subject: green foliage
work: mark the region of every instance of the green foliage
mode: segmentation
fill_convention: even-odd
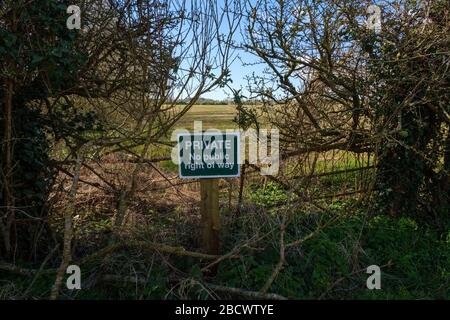
[[[427,228],[419,227],[416,221],[407,218],[395,219],[384,217],[375,217],[369,224],[367,228],[368,232],[365,238],[365,254],[373,260],[377,259],[386,263],[391,262],[392,266],[386,269],[384,285],[385,299],[398,293],[401,297],[416,298],[449,298],[450,292],[450,242],[445,238],[441,237],[435,232]],[[376,296],[384,296],[380,291]]]
[[[33,217],[45,218],[46,210],[45,205],[55,172],[54,168],[49,158],[49,142],[51,138],[63,139],[70,145],[75,146],[85,139],[87,134],[97,133],[101,129],[93,114],[78,110],[75,105],[55,99],[62,91],[75,87],[79,77],[77,73],[84,65],[87,59],[86,53],[76,49],[77,33],[68,29],[66,25],[68,1],[39,0],[30,2],[20,1],[8,3],[8,9],[2,17],[2,23],[0,29],[0,67],[2,71],[0,78],[0,85],[11,79],[14,84],[12,101],[13,173],[13,193],[16,207],[25,208],[21,212]],[[27,250],[33,247],[30,242],[36,241],[33,233],[37,230],[30,224],[18,226],[15,232],[19,235],[17,240],[19,248],[18,253],[26,255]],[[0,140],[4,141],[4,118],[3,113],[0,117]],[[6,91],[3,88],[0,92],[0,106],[4,109]],[[45,246],[35,246],[46,251]],[[40,228],[36,222],[40,220],[34,220],[35,226]],[[0,194],[0,204],[4,202]],[[1,158],[0,165],[4,166]]]
[[[93,137],[97,136],[103,132],[103,127],[96,114],[91,111],[85,111],[77,108],[73,104],[67,103],[57,103],[51,113],[46,119],[48,132],[51,132],[56,142],[57,141],[63,139],[69,147],[75,148],[81,143],[91,140]]]
[[[245,105],[243,99],[243,95],[241,94],[241,90],[233,90],[234,99],[233,100],[235,105],[238,112],[233,121],[233,122],[237,124],[240,129],[246,130],[251,127],[255,125],[258,130],[259,126],[258,117],[254,109],[250,105]]]
[[[444,49],[449,47],[448,20],[440,18],[449,10],[448,1],[437,0],[430,3],[429,14],[433,21],[425,30],[422,23],[413,17],[407,24],[394,16],[385,19],[382,35],[360,40],[371,44],[365,50],[373,59],[369,60],[368,66],[372,83],[377,83],[370,102],[370,107],[375,118],[375,127],[380,138],[378,160],[377,188],[379,191],[377,205],[379,210],[392,216],[406,216],[418,218],[427,223],[442,230],[450,210],[450,140],[448,120],[444,114],[449,106],[448,91],[449,73],[442,68],[448,59],[448,55]],[[406,1],[405,6],[415,7],[414,1]]]
[[[255,191],[250,194],[251,201],[257,205],[267,207],[271,207],[285,203],[288,199],[288,195],[287,195],[285,190],[279,186],[276,182],[270,181],[265,186],[261,188],[257,188]]]
[[[21,209],[17,211],[16,217],[20,218],[25,217],[31,217],[40,218],[44,217],[46,209],[46,202],[54,176],[55,171],[51,169],[48,154],[49,146],[46,134],[40,113],[35,110],[23,107],[14,108],[14,115],[13,122],[15,134],[13,151],[14,165],[13,179],[14,183],[14,191],[15,205]],[[17,240],[18,252],[25,252],[35,244],[35,238],[30,235],[32,228],[24,228],[18,225],[17,229],[19,236]],[[46,248],[37,246],[35,254],[39,254],[43,251],[45,255]],[[2,113],[0,114],[0,132],[4,133]],[[4,201],[3,196],[3,192],[0,192],[0,205]],[[3,156],[0,159],[0,167],[3,167]],[[0,189],[2,189],[2,183],[3,179],[0,179]]]
[[[10,59],[15,62],[14,70],[5,67],[10,76],[18,78],[16,92],[21,97],[23,103],[36,99],[43,98],[74,86],[77,78],[76,71],[86,62],[86,54],[75,49],[76,32],[68,30],[66,26],[67,15],[66,11],[69,1],[38,0],[26,5],[20,1],[12,4],[10,9],[15,10],[19,15],[20,20],[15,31],[9,28],[0,28],[0,53],[5,62]]]
[[[404,299],[408,298],[445,299],[450,298],[450,243],[448,237],[442,238],[432,230],[422,227],[413,220],[408,218],[396,219],[380,216],[369,219],[362,214],[341,218],[298,248],[288,250],[286,254],[286,266],[269,290],[291,298],[310,299],[324,298],[343,299]],[[221,281],[227,285],[244,287],[253,290],[260,289],[272,272],[279,258],[279,247],[275,244],[266,247],[261,251],[245,257],[240,261],[228,261],[221,264],[219,275]],[[382,289],[371,291],[366,288],[367,273],[366,268],[373,264],[380,266],[382,271]],[[295,235],[301,230],[303,235],[307,233],[309,219],[300,212],[300,217],[293,222],[288,231],[287,241],[296,239]]]
[[[336,222],[332,215],[321,214],[319,224],[317,215],[298,212],[287,229],[285,239],[287,243],[302,238],[323,223],[335,221],[301,245],[287,249],[285,265],[268,291],[294,299],[450,299],[450,228],[443,237],[409,218],[394,219],[384,216],[368,218],[366,214],[342,215]],[[193,258],[174,257],[170,260],[171,268],[163,261],[155,258],[147,262],[141,251],[130,250],[115,253],[98,263],[83,266],[83,282],[93,285],[78,292],[65,292],[67,298],[86,299],[147,299],[178,298],[208,299],[212,297],[198,282],[205,281],[227,286],[257,291],[263,287],[279,260],[279,234],[276,232],[257,244],[241,251],[239,259],[224,260],[219,265],[218,273],[213,279],[205,278],[201,271],[204,264]],[[255,234],[249,226],[250,213],[246,212],[247,217],[240,220],[233,227],[233,237],[224,237],[223,250],[228,251],[236,245],[236,234],[248,238]],[[34,297],[47,297],[54,277],[46,275],[39,277],[29,294]],[[381,290],[367,290],[366,283],[368,276],[365,269],[374,264],[381,267]],[[4,281],[13,281],[15,288],[0,288],[0,291],[21,293],[29,286],[29,279],[23,276],[15,277],[8,275]],[[278,215],[266,215],[263,219],[258,215],[258,224],[261,232],[267,232],[278,223]],[[180,283],[176,286],[169,281],[172,267],[185,271],[187,277],[197,280]],[[100,279],[104,274],[116,276],[116,280],[91,282],[87,279]],[[136,285],[132,280],[136,277],[142,280]]]

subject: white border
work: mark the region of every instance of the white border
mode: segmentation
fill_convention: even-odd
[[[177,152],[178,162],[178,171],[180,179],[200,179],[221,178],[231,178],[240,177],[241,173],[240,152],[241,154],[240,145],[240,131],[234,132],[229,132],[217,131],[217,133],[210,132],[196,133],[177,133],[177,146],[178,154]],[[186,176],[181,175],[181,168],[180,145],[179,141],[181,136],[190,136],[188,137],[197,136],[204,136],[215,135],[237,136],[237,160],[238,170],[237,174],[233,175],[218,175]]]

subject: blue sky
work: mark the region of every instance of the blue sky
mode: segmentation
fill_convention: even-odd
[[[243,50],[236,49],[232,54],[233,62],[230,66],[231,76],[233,83],[229,84],[234,90],[242,89],[242,93],[244,96],[248,96],[248,91],[246,90],[247,84],[246,76],[250,76],[252,73],[261,74],[265,66],[261,64],[255,64],[255,62],[259,60],[253,55]],[[232,98],[232,94],[228,88],[216,88],[216,89],[202,96],[203,97],[217,100],[221,100],[229,98]],[[243,37],[242,33],[247,21],[243,18],[238,28],[233,36],[233,41],[239,45],[243,43]],[[225,22],[221,27],[221,33],[227,34],[228,30],[228,27]],[[251,65],[244,66],[243,63],[251,63]],[[223,3],[223,0],[217,0],[219,4]],[[254,2],[254,0],[250,0],[250,4]]]
[[[231,56],[228,60],[233,62],[228,66],[230,70],[232,83],[228,84],[232,89],[237,90],[241,89],[241,93],[246,97],[248,97],[247,82],[246,77],[253,75],[251,74],[261,75],[265,67],[263,64],[256,64],[258,58],[252,54],[240,49],[235,49],[231,51]],[[222,100],[232,98],[232,91],[228,88],[221,88],[219,87],[211,91],[202,95],[203,98],[218,100]],[[242,45],[243,39],[243,30],[248,22],[244,17],[240,22],[240,24],[234,33],[232,39],[235,45]],[[226,19],[223,19],[220,27],[219,32],[226,37],[229,33],[229,26]],[[220,71],[219,61],[215,61],[212,72],[217,76]],[[189,59],[181,63],[186,71],[189,69],[193,61]],[[219,13],[222,8],[224,0],[215,0],[217,2]],[[201,0],[188,0],[187,8],[191,8],[189,4],[198,4],[197,1],[203,1]],[[186,41],[189,42],[192,36],[191,32],[187,37]],[[211,46],[215,47],[217,44],[215,43]],[[254,0],[249,0],[252,4]],[[214,61],[214,56],[210,58]]]
[[[249,66],[244,66],[243,63],[253,63],[257,61],[257,58],[253,55],[249,53],[240,50],[235,52],[235,56],[237,57],[231,65],[230,67],[232,83],[229,85],[235,90],[242,89],[242,94],[248,97],[247,83],[246,76],[250,76],[252,73],[259,74],[263,72],[264,66],[260,64],[253,64]],[[202,97],[211,99],[220,100],[231,98],[231,91],[227,88],[218,88],[202,96]]]

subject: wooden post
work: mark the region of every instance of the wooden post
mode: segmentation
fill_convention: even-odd
[[[219,238],[220,226],[219,203],[219,179],[200,179],[201,191],[201,214],[203,237],[203,245],[206,253],[215,255],[219,254],[220,239]]]

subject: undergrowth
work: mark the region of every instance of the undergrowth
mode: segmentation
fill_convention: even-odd
[[[286,230],[285,243],[298,240],[321,226],[327,225],[306,242],[286,250],[286,261],[283,269],[268,291],[292,299],[450,299],[450,232],[439,234],[409,218],[394,219],[386,216],[369,217],[367,210],[355,210],[352,201],[337,201],[330,205],[329,214],[300,211],[291,213],[292,218]],[[206,265],[193,258],[166,256],[134,250],[116,252],[99,261],[82,266],[82,291],[64,291],[62,298],[73,299],[187,299],[237,298],[215,292],[207,287],[206,282],[254,291],[262,288],[279,260],[279,226],[284,209],[280,208],[280,213],[266,211],[263,206],[245,207],[238,217],[224,216],[222,252],[227,252],[250,239],[260,236],[261,240],[250,242],[239,251],[240,258],[227,260],[220,263],[216,276],[204,276],[200,269]],[[55,276],[42,274],[30,287],[32,277],[4,274],[0,283],[1,298],[37,298],[47,298]],[[366,281],[369,276],[366,272],[367,267],[374,264],[381,267],[381,290],[367,290]],[[103,275],[115,275],[115,279],[102,279]]]

